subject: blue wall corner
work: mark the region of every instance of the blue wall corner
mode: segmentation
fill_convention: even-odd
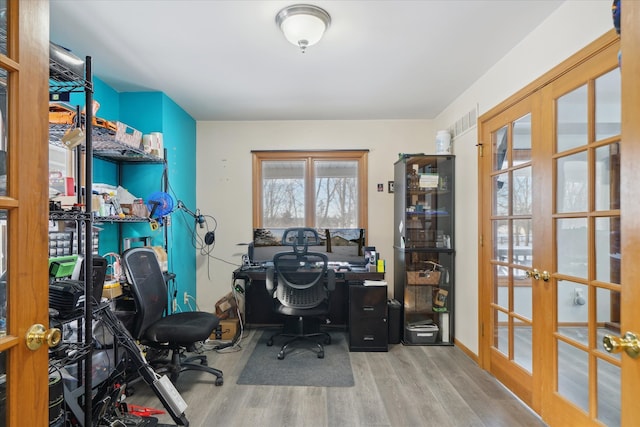
[[[153,132],[162,132],[165,151],[167,155],[166,164],[170,188],[166,190],[173,198],[176,205],[179,199],[192,211],[196,210],[196,121],[170,98],[161,92],[134,92],[118,93],[96,77],[94,81],[94,99],[101,104],[96,117],[122,122],[146,134]],[[106,224],[100,226],[105,230],[100,233],[100,253],[119,252],[121,237],[151,236],[153,245],[163,245],[167,233],[167,248],[170,270],[176,274],[176,284],[179,296],[184,292],[196,296],[196,251],[191,241],[195,220],[183,212],[177,211],[172,214],[170,224],[153,231],[148,223]],[[94,159],[94,181],[114,185],[119,184],[135,196],[147,200],[152,193],[163,189],[165,169],[162,164],[120,163]],[[84,106],[84,97],[71,100]],[[188,309],[183,303],[182,298],[178,298],[178,305],[183,309]]]

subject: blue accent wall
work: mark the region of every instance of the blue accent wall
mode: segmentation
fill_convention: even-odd
[[[166,190],[173,198],[175,203],[180,200],[192,211],[196,210],[196,121],[171,99],[161,92],[134,92],[118,93],[99,79],[94,78],[94,99],[101,104],[96,116],[107,120],[120,121],[146,134],[161,131],[166,154],[166,169],[170,188]],[[148,223],[103,224],[99,242],[101,254],[120,251],[119,233],[124,238],[128,237],[151,236],[153,245],[164,246],[166,236],[166,246],[169,262],[169,270],[176,274],[177,296],[185,292],[196,297],[196,252],[191,239],[195,220],[182,211],[172,213],[169,223],[154,231]],[[147,200],[152,193],[163,190],[165,165],[141,163],[117,163],[94,158],[94,182],[122,186],[135,196]],[[84,96],[73,98],[72,103],[84,105]],[[181,298],[177,298],[178,305],[187,310]]]

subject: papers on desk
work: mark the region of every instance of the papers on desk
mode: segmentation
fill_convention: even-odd
[[[365,286],[387,286],[387,282],[383,280],[365,280],[363,284]]]

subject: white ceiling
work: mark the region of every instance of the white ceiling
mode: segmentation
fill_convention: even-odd
[[[564,2],[560,0],[354,0],[312,1],[331,15],[332,24],[322,40],[303,54],[286,40],[275,23],[276,12],[296,1],[202,0],[50,0],[51,40],[72,50],[79,57],[92,56],[93,73],[118,91],[162,91],[198,120],[432,119]]]

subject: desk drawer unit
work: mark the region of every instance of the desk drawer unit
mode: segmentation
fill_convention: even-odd
[[[350,351],[388,351],[387,295],[387,285],[373,286],[367,286],[360,284],[349,284],[349,347]]]

